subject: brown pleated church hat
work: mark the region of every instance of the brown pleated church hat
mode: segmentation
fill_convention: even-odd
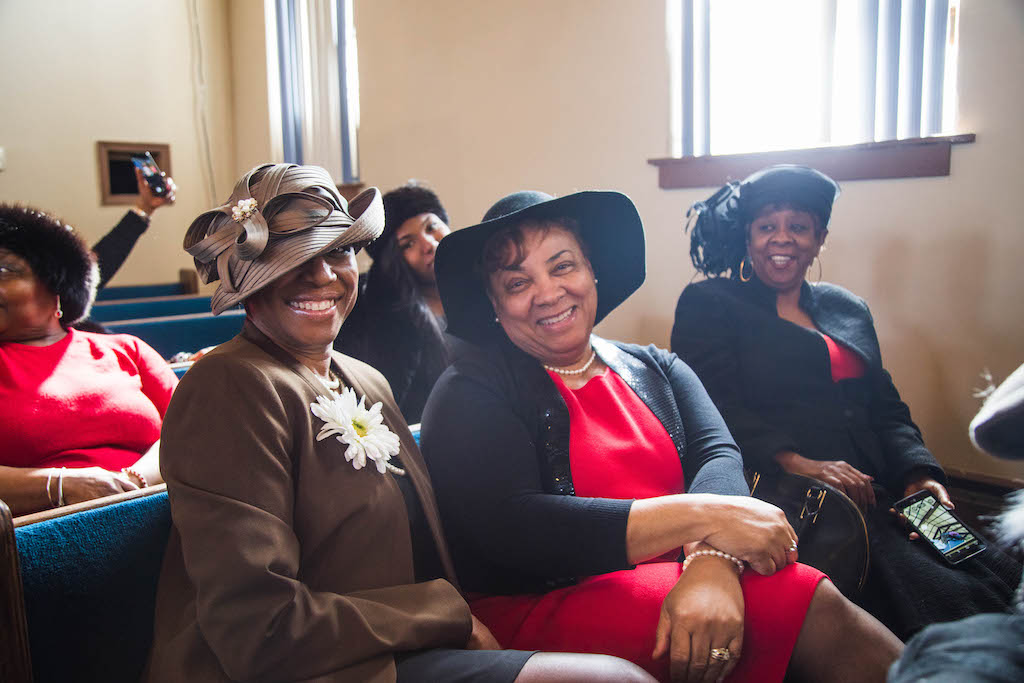
[[[319,167],[290,164],[266,164],[252,169],[240,180],[226,203],[197,217],[188,229],[184,241],[184,249],[194,257],[196,268],[204,283],[220,282],[211,303],[213,313],[218,314],[240,303],[281,276],[314,257],[343,246],[369,242],[380,236],[384,227],[383,203],[378,188],[369,188],[349,203],[341,196],[327,171]]]

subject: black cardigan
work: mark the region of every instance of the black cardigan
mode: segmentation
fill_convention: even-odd
[[[535,360],[508,344],[503,349],[486,351],[467,345],[433,388],[424,413],[420,444],[432,477],[460,582],[465,590],[497,594],[540,592],[574,582],[576,578],[628,568],[625,529],[632,500],[575,497],[569,463],[569,412],[554,383]],[[606,341],[593,337],[594,348],[603,361],[634,390],[666,428],[681,457],[688,492],[748,495],[738,450],[724,422],[694,373],[679,359],[664,350]]]
[[[895,497],[901,497],[909,472],[923,467],[938,480],[944,481],[944,473],[924,443],[882,362],[873,320],[865,302],[840,286],[824,283],[802,286],[800,305],[820,331],[854,351],[864,362],[867,370],[862,378],[832,382],[828,348],[819,333],[777,317],[776,293],[755,277],[748,283],[718,278],[687,285],[679,299],[671,339],[672,350],[693,367],[728,423],[748,466],[763,471],[777,471],[774,455],[787,450],[815,460],[843,460],[872,476]]]

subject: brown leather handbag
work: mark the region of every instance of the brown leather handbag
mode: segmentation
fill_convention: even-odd
[[[750,481],[751,495],[775,505],[783,510],[799,538],[799,562],[816,568],[825,573],[847,598],[853,599],[858,595],[865,582],[869,566],[869,542],[864,518],[856,504],[842,492],[829,484],[802,475],[783,473],[763,476],[755,472]]]

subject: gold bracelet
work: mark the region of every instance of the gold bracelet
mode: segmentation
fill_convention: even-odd
[[[140,473],[132,467],[125,467],[121,469],[121,473],[129,477],[133,476],[138,479],[140,484],[140,488],[144,488],[148,487],[148,483],[146,478]]]
[[[48,501],[52,510],[52,508],[58,507],[58,503],[54,501],[53,496],[51,490],[51,484],[54,472],[54,468],[49,468],[46,483],[45,489]]]

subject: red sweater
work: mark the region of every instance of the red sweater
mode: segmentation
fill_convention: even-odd
[[[167,363],[149,346],[134,336],[92,334],[71,329],[65,338],[49,346],[33,346],[14,343],[0,343],[0,465],[23,467],[80,467],[99,466],[114,472],[133,464],[159,439],[161,423],[177,380]]]

